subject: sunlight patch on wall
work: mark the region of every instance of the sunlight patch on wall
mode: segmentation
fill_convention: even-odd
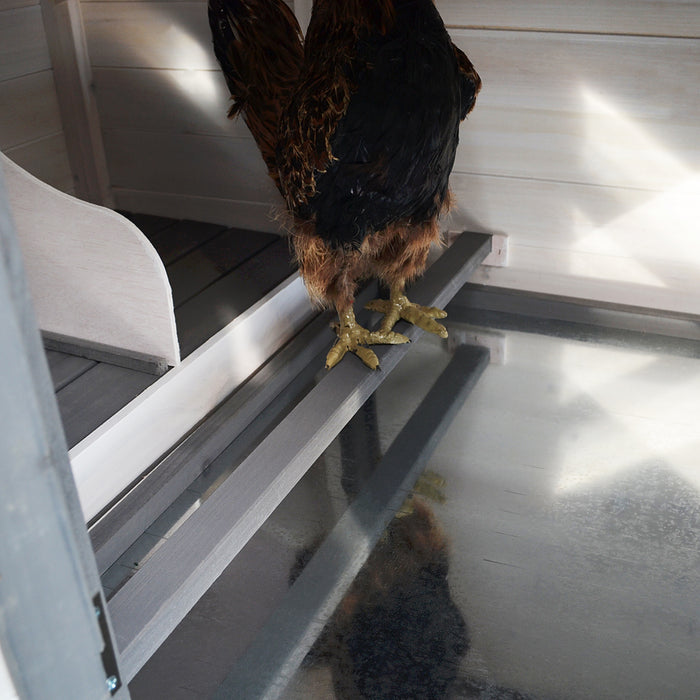
[[[205,114],[217,113],[217,109],[219,105],[217,81],[221,78],[216,72],[198,69],[176,70],[170,74],[176,87],[198,105]],[[204,47],[184,29],[173,25],[168,30],[169,42],[177,53],[181,61],[188,65],[197,66],[206,62],[209,58],[210,47]]]
[[[581,93],[586,120],[586,147],[583,157],[593,171],[616,173],[626,186],[664,190],[681,184],[695,174],[682,160],[651,136],[645,128],[613,105],[612,101],[605,99],[587,87],[582,87]]]

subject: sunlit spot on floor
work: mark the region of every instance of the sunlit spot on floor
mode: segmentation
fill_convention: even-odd
[[[563,408],[576,403],[587,408],[582,410],[580,420],[566,428],[561,435],[560,475],[554,490],[559,494],[606,483],[623,473],[649,463],[663,464],[700,491],[700,429],[695,418],[700,414],[700,376],[696,360],[669,356],[655,356],[644,353],[571,343],[562,348],[561,367],[565,380],[559,400]]]

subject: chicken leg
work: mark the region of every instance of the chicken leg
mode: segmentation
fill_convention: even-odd
[[[391,285],[389,300],[377,299],[368,303],[365,308],[373,311],[377,311],[385,314],[384,318],[379,329],[373,333],[373,343],[384,342],[380,339],[386,334],[393,333],[392,329],[399,320],[405,320],[427,331],[435,334],[442,338],[447,338],[448,334],[446,328],[435,320],[447,317],[446,312],[438,308],[421,306],[409,301],[404,292],[404,283],[399,282]]]
[[[338,312],[339,322],[335,327],[338,339],[326,356],[326,369],[330,369],[340,362],[349,350],[362,360],[365,365],[374,370],[378,368],[379,361],[374,351],[367,347],[368,344],[400,344],[410,341],[407,337],[401,334],[390,331],[379,334],[368,330],[356,322],[352,307],[347,310]]]

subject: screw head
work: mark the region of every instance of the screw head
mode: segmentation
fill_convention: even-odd
[[[106,684],[107,688],[110,692],[114,692],[117,688],[119,684],[119,680],[118,680],[117,676],[113,675],[106,678]]]

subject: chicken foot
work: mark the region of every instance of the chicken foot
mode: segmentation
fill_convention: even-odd
[[[386,314],[379,329],[373,333],[378,338],[385,334],[391,333],[394,326],[399,320],[405,320],[427,331],[435,334],[442,338],[447,338],[447,333],[446,327],[434,320],[447,317],[446,312],[435,307],[426,307],[410,302],[404,293],[404,286],[401,282],[391,286],[389,300],[377,299],[369,302],[364,308]],[[381,342],[380,339],[373,342]]]
[[[330,369],[340,362],[348,351],[359,357],[366,366],[373,370],[378,368],[379,362],[376,353],[365,345],[372,344],[402,344],[410,340],[405,336],[396,332],[382,333],[380,337],[376,332],[371,332],[356,322],[352,307],[348,311],[338,312],[339,322],[335,327],[338,339],[326,356],[326,369]]]

